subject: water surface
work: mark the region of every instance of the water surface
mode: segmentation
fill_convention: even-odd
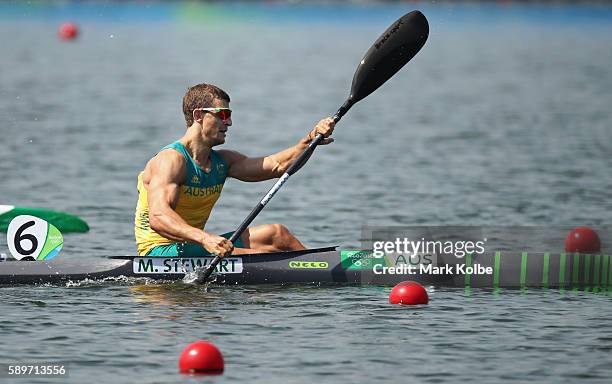
[[[272,201],[255,223],[283,222],[310,246],[339,245],[358,248],[361,225],[609,225],[612,203],[612,115],[612,9],[605,6],[448,6],[424,5],[432,31],[424,50],[390,82],[353,108],[337,127],[335,144],[321,149]],[[0,175],[0,204],[54,208],[78,214],[91,223],[90,233],[66,235],[63,258],[83,258],[134,253],[133,224],[137,175],[149,158],[184,132],[180,101],[187,86],[200,82],[213,82],[230,92],[235,117],[225,146],[252,155],[267,154],[296,143],[321,117],[333,114],[346,98],[354,69],[365,50],[392,21],[416,5],[319,7],[234,6],[213,8],[218,17],[208,17],[207,8],[186,8],[181,4],[126,8],[108,4],[50,8],[2,5],[0,77]],[[408,380],[419,382],[607,382],[610,376],[611,315],[609,295],[553,291],[499,292],[432,289],[429,307],[399,308],[387,306],[388,287],[216,287],[209,290],[179,285],[159,286],[132,282],[76,285],[71,287],[2,287],[0,350],[4,361],[63,360],[72,362],[70,382],[83,382],[95,375],[97,382],[182,382],[184,378],[176,374],[176,358],[185,344],[198,339],[212,340],[221,348],[227,360],[226,375],[202,381],[278,383],[324,381],[343,383]],[[220,233],[234,229],[270,187],[272,182],[253,184],[229,180],[207,228]],[[81,20],[82,37],[70,45],[56,40],[56,26],[67,17]]]

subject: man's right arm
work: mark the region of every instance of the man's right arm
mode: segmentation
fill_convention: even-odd
[[[149,212],[149,221],[151,228],[161,235],[174,241],[194,242],[201,245],[210,252],[224,256],[230,254],[233,248],[231,242],[224,238],[191,226],[176,213],[175,208],[179,197],[180,187],[185,177],[185,160],[178,152],[167,150],[159,153],[147,166],[146,177],[149,183],[146,183]]]

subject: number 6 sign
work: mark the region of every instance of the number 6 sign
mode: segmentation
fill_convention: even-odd
[[[63,242],[63,237],[57,228],[40,218],[28,215],[21,215],[16,217],[10,222],[7,233],[7,241],[10,252],[16,260],[48,260],[56,256],[62,248]]]

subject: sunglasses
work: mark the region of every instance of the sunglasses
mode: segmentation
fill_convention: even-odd
[[[197,108],[196,110],[204,111],[205,112],[209,112],[216,116],[222,120],[227,120],[231,118],[232,110],[228,108]]]

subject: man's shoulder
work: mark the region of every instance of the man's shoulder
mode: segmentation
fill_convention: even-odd
[[[164,147],[159,151],[155,157],[164,156],[170,156],[178,158],[184,158],[183,154],[180,151],[173,147]]]
[[[149,174],[170,173],[180,177],[184,174],[185,170],[186,161],[183,155],[175,150],[170,148],[159,151],[146,165],[144,172]]]

